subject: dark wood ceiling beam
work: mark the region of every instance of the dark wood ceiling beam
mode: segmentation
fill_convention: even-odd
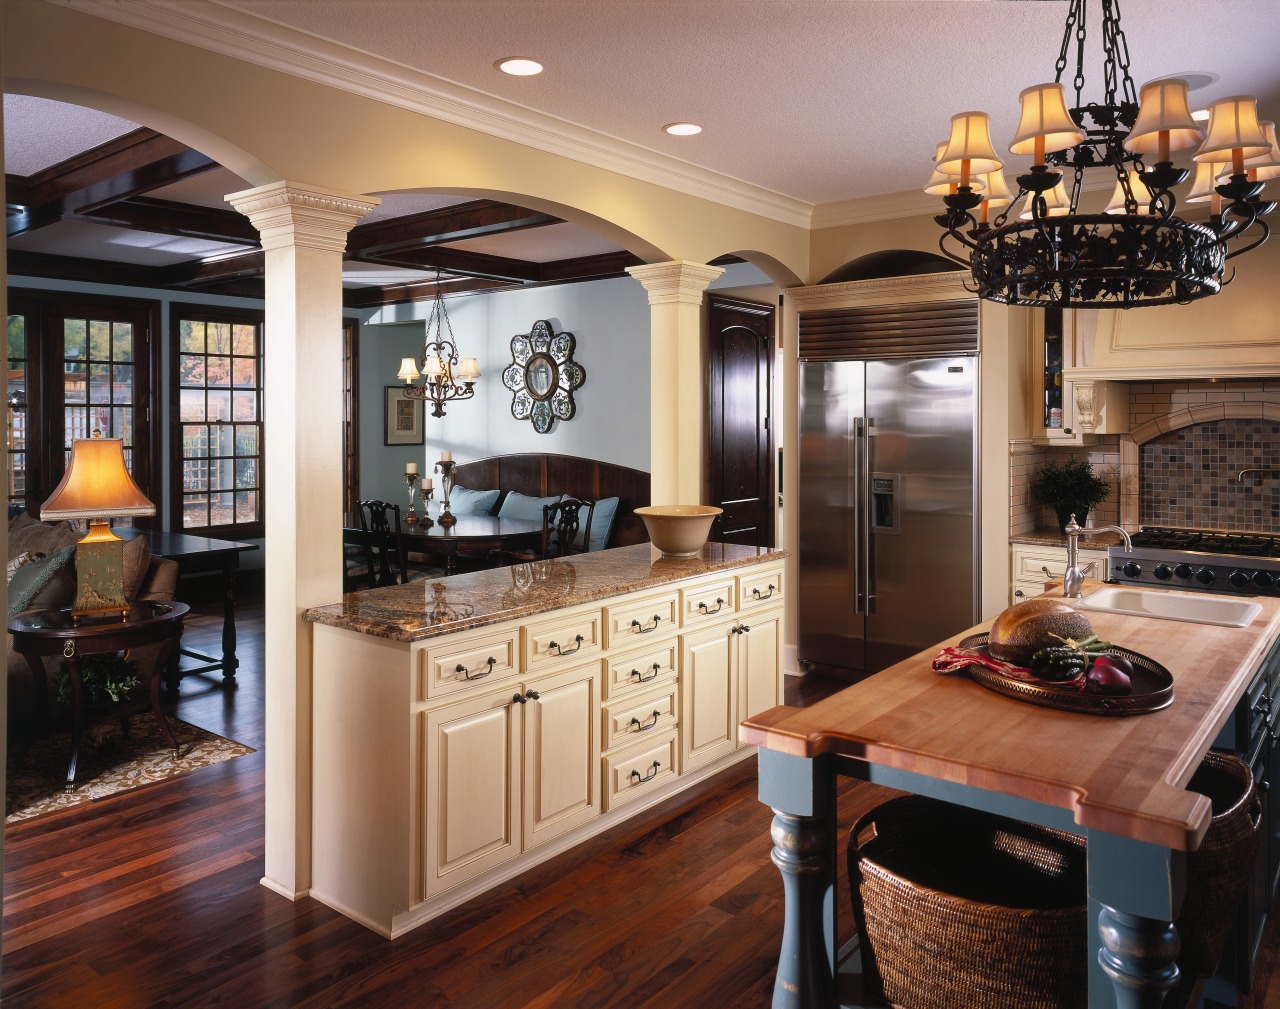
[[[349,235],[348,253],[358,256],[373,256],[406,249],[421,248],[482,236],[564,223],[559,219],[547,214],[486,200],[481,200],[448,208],[355,227]]]
[[[428,282],[420,284],[399,284],[380,287],[349,288],[344,291],[344,307],[358,309],[394,304],[425,302],[435,298],[435,283]],[[477,278],[467,281],[448,284],[445,289],[445,298],[515,289],[519,289],[522,285],[505,282]]]
[[[79,216],[78,220],[148,232],[252,246],[259,246],[259,233],[247,218],[238,212],[140,197],[120,201]]]
[[[452,274],[483,279],[527,284],[539,280],[539,264],[526,261],[442,247],[407,249],[376,255],[360,255],[358,260],[394,267],[413,269],[435,269]]]
[[[578,281],[606,279],[626,276],[626,267],[641,265],[644,260],[626,251],[615,252],[583,257],[579,257],[540,264],[539,280],[545,282],[564,283]]]
[[[7,271],[10,277],[16,276],[50,278],[83,282],[149,287],[161,287],[160,268],[90,259],[21,251],[10,249],[7,254]]]
[[[11,207],[24,207],[29,205],[31,201],[31,188],[26,177],[5,173],[5,184],[6,206]]]
[[[263,277],[264,269],[264,254],[259,251],[219,259],[211,262],[193,261],[175,264],[161,269],[162,286],[186,289],[201,287],[228,281]]]

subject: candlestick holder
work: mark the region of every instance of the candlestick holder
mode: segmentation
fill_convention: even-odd
[[[449,511],[450,501],[450,494],[453,484],[453,472],[456,464],[451,460],[441,460],[435,463],[434,471],[440,475],[442,492],[442,507],[438,522],[442,527],[447,528],[456,524],[457,518]]]
[[[433,498],[434,488],[420,484],[419,489],[420,495],[423,502],[423,514],[419,521],[419,525],[423,528],[432,528],[435,524],[429,514],[429,502]]]
[[[407,472],[403,475],[408,488],[409,505],[405,518],[406,525],[419,525],[419,518],[415,506],[415,498],[418,488],[419,474],[415,472]]]

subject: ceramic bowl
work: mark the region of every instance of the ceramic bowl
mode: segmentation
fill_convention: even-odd
[[[719,507],[699,505],[666,505],[636,508],[635,513],[643,520],[652,543],[667,557],[694,557],[706,542],[714,519],[723,511]]]

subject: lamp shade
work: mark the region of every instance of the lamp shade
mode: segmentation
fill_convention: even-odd
[[[947,145],[947,141],[936,144],[935,167],[924,189],[925,194],[940,196],[945,196],[952,192],[958,186],[960,179],[959,171],[953,174],[949,174],[939,171],[936,165]],[[972,178],[969,185],[975,190],[983,189],[980,179]]]
[[[1149,189],[1139,173],[1135,170],[1129,168],[1127,175],[1129,190],[1137,204],[1136,214],[1141,215],[1148,215],[1152,213],[1150,206],[1151,195]],[[1110,200],[1104,209],[1103,213],[1116,215],[1128,213],[1125,190],[1123,185],[1118,178]]]
[[[1071,211],[1070,201],[1062,181],[1043,194],[1046,202],[1046,217],[1052,217],[1067,216]],[[1034,192],[1028,193],[1024,209],[1019,215],[1019,220],[1033,220],[1032,205],[1036,196]]]
[[[987,113],[974,111],[956,114],[951,120],[951,133],[946,147],[939,159],[937,169],[944,174],[961,175],[961,185],[968,184],[963,175],[966,166],[970,176],[982,175],[1002,167],[1002,162],[992,146],[989,131],[989,117]]]
[[[1015,197],[1008,187],[1002,169],[998,169],[982,176],[980,180],[981,185],[975,185],[974,189],[985,189],[986,194],[985,201],[989,209],[995,209],[1010,205]]]
[[[1257,103],[1255,98],[1248,96],[1233,96],[1213,102],[1209,108],[1210,117],[1208,130],[1204,141],[1192,157],[1197,162],[1230,160],[1230,156],[1239,152],[1238,156],[1246,160],[1265,155],[1270,146],[1257,117]]]
[[[156,511],[155,506],[134,483],[125,467],[122,439],[74,439],[67,468],[60,483],[40,508],[41,520],[82,519],[101,519],[119,517],[152,516]]]
[[[412,382],[419,377],[419,373],[417,369],[415,359],[407,357],[402,359],[400,370],[397,374],[397,377],[407,384]]]
[[[1192,186],[1185,198],[1186,203],[1197,203],[1210,202],[1216,194],[1215,189],[1219,176],[1227,165],[1217,162],[1202,162],[1197,164]]]
[[[1143,86],[1140,93],[1140,106],[1137,120],[1122,146],[1132,152],[1146,154],[1159,154],[1194,147],[1202,141],[1205,132],[1192,116],[1188,101],[1188,83],[1184,79],[1171,78],[1151,82]],[[1165,145],[1162,153],[1160,136],[1167,133]]]
[[[1019,155],[1035,154],[1037,137],[1044,140],[1043,152],[1059,151],[1073,147],[1085,139],[1086,134],[1070,115],[1066,105],[1064,88],[1060,83],[1052,82],[1029,87],[1020,92],[1021,115],[1018,128],[1010,148],[1011,153]]]
[[[428,379],[437,381],[442,380],[447,376],[447,369],[441,358],[437,355],[429,355],[424,362],[423,373]]]
[[[460,363],[457,374],[457,378],[461,381],[469,383],[476,381],[480,376],[480,371],[478,367],[478,362],[476,358],[463,358]]]
[[[1280,147],[1277,143],[1277,132],[1275,123],[1271,121],[1259,121],[1264,135],[1271,145],[1270,149],[1266,154],[1244,160],[1244,166],[1251,173],[1250,177],[1256,181],[1265,181],[1280,178]]]

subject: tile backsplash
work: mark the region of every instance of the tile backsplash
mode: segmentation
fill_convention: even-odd
[[[1084,447],[1032,446],[1027,440],[1012,443],[1011,460],[1010,531],[1013,536],[1056,527],[1056,515],[1052,510],[1036,503],[1031,496],[1029,482],[1036,470],[1051,459],[1061,462],[1071,459],[1088,459],[1097,474],[1108,480],[1112,488],[1110,497],[1090,513],[1087,524],[1094,526],[1117,524],[1119,517],[1119,439],[1103,437],[1094,445]]]
[[[1145,525],[1219,529],[1237,531],[1274,531],[1280,528],[1280,421],[1238,418],[1198,424],[1167,433],[1140,446],[1140,483],[1141,521]],[[1247,473],[1242,481],[1236,477],[1245,468],[1264,469],[1264,473]]]

